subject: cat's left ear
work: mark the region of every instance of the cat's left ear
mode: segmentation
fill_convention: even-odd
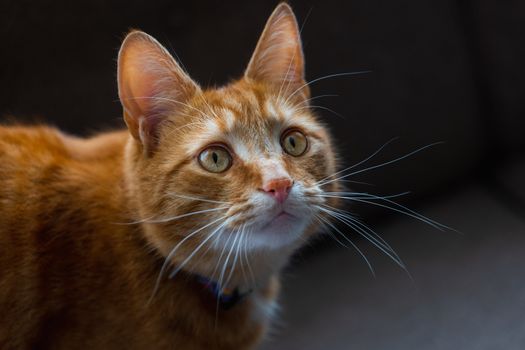
[[[276,8],[268,20],[245,72],[245,77],[251,79],[276,86],[282,94],[286,93],[305,98],[309,97],[309,87],[305,86],[304,67],[304,60],[299,28],[297,22],[296,18],[290,6],[285,3],[281,3]]]
[[[145,154],[150,154],[155,148],[158,140],[159,130],[163,121],[170,115],[174,115],[185,106],[188,100],[201,89],[184,71],[171,55],[157,40],[142,31],[132,31],[125,39],[121,47],[118,58],[118,81],[119,95],[124,111],[124,118],[129,130],[132,135],[142,146]]]

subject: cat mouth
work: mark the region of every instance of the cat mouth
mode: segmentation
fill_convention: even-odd
[[[285,218],[291,218],[295,217],[291,214],[283,210],[277,214],[271,221],[273,221]]]
[[[292,220],[296,219],[296,217],[288,212],[284,210],[280,210],[276,215],[271,218],[265,226],[266,227],[282,224],[286,223]]]
[[[269,229],[274,229],[289,224],[296,219],[297,219],[297,217],[291,214],[283,209],[283,210],[278,211],[277,214],[270,216],[270,218],[266,220],[265,221],[261,227],[262,230]]]

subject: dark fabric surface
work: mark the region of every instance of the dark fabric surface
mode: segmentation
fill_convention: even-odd
[[[508,200],[513,202],[517,208],[525,213],[525,159],[521,158],[512,161],[505,165],[502,170],[497,182],[506,193],[510,194]]]
[[[422,213],[462,231],[463,235],[452,232],[440,232],[409,219],[401,218],[375,227],[397,251],[408,267],[412,279],[392,262],[361,240],[359,244],[366,252],[377,272],[375,280],[362,260],[355,252],[337,247],[325,250],[292,268],[284,278],[284,294],[282,301],[281,324],[263,349],[273,350],[356,349],[378,350],[387,349],[461,349],[468,350],[497,349],[516,350],[525,348],[525,326],[523,322],[523,310],[525,306],[525,280],[522,275],[525,268],[525,220],[494,196],[492,191],[476,186],[462,191],[423,209]]]
[[[483,104],[492,110],[491,123],[493,127],[492,131],[500,142],[503,149],[511,150],[516,153],[522,152],[525,148],[525,106],[524,102],[525,90],[525,71],[522,67],[525,60],[525,29],[524,25],[525,7],[525,2],[520,0],[495,1],[489,0],[465,0],[469,23],[472,27],[475,59],[480,66],[480,70],[486,72],[480,79],[486,90],[486,100]]]

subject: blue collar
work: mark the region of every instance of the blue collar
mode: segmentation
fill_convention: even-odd
[[[218,304],[222,309],[227,310],[231,308],[236,305],[252,292],[252,290],[249,290],[243,293],[240,292],[239,288],[231,289],[225,288],[221,288],[218,282],[209,279],[205,277],[199,275],[195,275],[195,279],[197,283],[201,285],[218,303]]]

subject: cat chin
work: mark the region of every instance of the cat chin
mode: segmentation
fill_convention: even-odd
[[[250,235],[250,239],[248,243],[248,249],[253,251],[262,250],[279,250],[291,246],[296,246],[304,234],[309,223],[308,219],[303,218],[284,212],[277,215],[267,223],[258,228],[254,228],[253,232]]]
[[[258,192],[253,194],[251,200],[251,204],[258,208],[258,213],[254,221],[246,229],[248,233],[246,241],[246,249],[253,252],[262,251],[279,251],[290,247],[295,248],[305,241],[305,232],[312,222],[313,213],[312,208],[305,204],[305,189],[303,184],[296,182],[289,194],[288,200],[282,204],[276,204],[274,200]]]
[[[257,222],[244,226],[241,230],[237,229],[228,230],[217,239],[215,241],[212,247],[215,251],[220,252],[224,250],[228,251],[236,243],[235,236],[241,235],[242,247],[248,254],[254,253],[258,255],[278,251],[286,251],[295,249],[306,240],[305,233],[312,221],[303,214],[290,213],[282,211],[281,212],[269,214],[267,213],[262,215]]]

